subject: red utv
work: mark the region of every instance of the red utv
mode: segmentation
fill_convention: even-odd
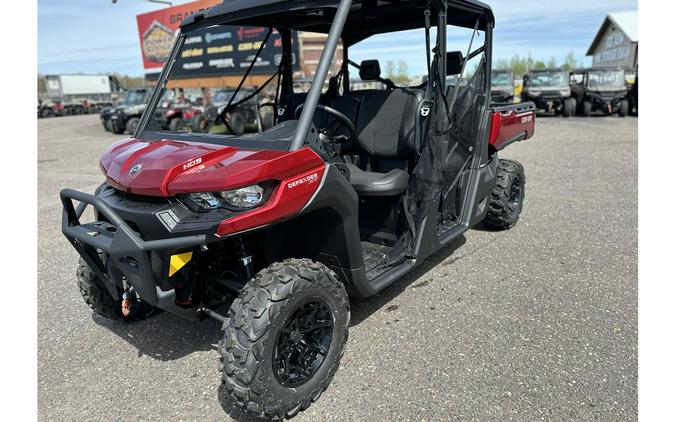
[[[85,302],[99,315],[125,322],[138,321],[161,309],[194,321],[209,317],[222,321],[224,333],[219,349],[223,386],[233,404],[254,415],[277,419],[292,416],[311,405],[330,383],[345,349],[350,318],[349,296],[370,297],[420,265],[425,259],[477,224],[506,230],[515,224],[524,205],[525,177],[522,164],[498,158],[500,149],[534,134],[533,104],[490,105],[493,14],[488,6],[475,0],[394,1],[386,2],[347,0],[315,1],[246,0],[226,2],[186,18],[148,106],[133,136],[110,146],[99,162],[106,179],[93,195],[64,188],[60,195],[64,205],[62,231],[82,257],[76,277]],[[279,81],[275,103],[275,126],[259,134],[246,137],[165,130],[152,119],[187,38],[218,30],[218,25],[266,26],[268,36],[252,58],[247,74],[258,60],[268,60],[265,44],[276,29],[282,45],[278,71],[270,80]],[[378,61],[349,62],[350,47],[373,35],[388,32],[436,26],[438,37],[420,42],[420,51],[427,51],[428,80],[417,87],[402,87],[382,78]],[[293,93],[291,31],[298,29],[329,34],[308,93]],[[472,40],[465,52],[446,52],[446,26],[465,28]],[[349,85],[349,65],[354,64],[363,81],[379,81],[384,89],[352,90]],[[343,44],[342,69],[322,91],[339,39]],[[88,204],[94,207],[95,221],[85,223],[79,220]],[[472,77],[465,77],[468,61],[477,63]],[[447,76],[456,76],[460,83],[447,86]]]

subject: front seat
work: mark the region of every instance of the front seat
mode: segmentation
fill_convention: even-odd
[[[362,98],[358,113],[357,124],[358,135],[357,140],[357,150],[359,155],[369,158],[371,172],[352,164],[347,164],[350,174],[350,182],[360,196],[391,196],[403,194],[408,187],[409,175],[404,169],[408,168],[409,160],[413,159],[415,154],[415,139],[414,132],[418,101],[414,92],[398,88],[390,90],[378,90],[366,93]],[[380,78],[380,68],[378,60],[366,60],[360,64],[360,78],[365,81],[374,81]]]

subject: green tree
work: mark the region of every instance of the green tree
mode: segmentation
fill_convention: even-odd
[[[546,68],[546,64],[545,62],[541,60],[536,60],[538,61],[534,61],[534,63],[532,69],[538,69],[536,70],[544,69]]]
[[[556,58],[555,57],[551,57],[546,64],[546,67],[551,68],[556,68],[558,67]]]
[[[566,70],[572,70],[577,67],[577,61],[575,57],[573,52],[570,51],[566,56],[564,60],[563,68]]]
[[[386,64],[386,77],[390,79],[394,77],[395,75],[395,65],[393,61],[392,60],[388,60]]]
[[[410,79],[408,73],[408,67],[406,62],[404,61],[399,61],[398,63],[398,67],[397,74],[395,78],[395,82],[398,83],[405,83],[409,82]]]

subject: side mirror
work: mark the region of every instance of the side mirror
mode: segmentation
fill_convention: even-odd
[[[461,51],[446,52],[446,75],[450,76],[453,75],[458,75],[461,73],[464,62],[463,55]]]

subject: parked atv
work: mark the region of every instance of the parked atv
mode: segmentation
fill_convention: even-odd
[[[593,111],[600,111],[607,115],[616,113],[621,117],[625,117],[629,112],[629,103],[627,97],[627,91],[625,77],[625,70],[621,68],[591,68],[572,72],[577,75],[571,81],[573,82],[571,86],[572,96],[577,100],[579,114],[586,117],[590,116]]]
[[[521,101],[532,101],[540,112],[553,113],[567,117],[573,116],[576,112],[576,100],[571,97],[570,80],[568,71],[560,69],[543,69],[541,70],[531,70],[523,77],[523,90],[521,94]]]
[[[193,119],[202,112],[200,107],[195,106],[188,100],[182,103],[167,100],[161,102],[161,106],[157,108],[153,117],[158,124],[163,128],[161,129],[177,132],[181,132],[191,127]]]
[[[99,113],[103,127],[108,131],[118,134],[126,133],[133,134],[139,123],[141,115],[145,109],[150,97],[151,91],[145,88],[140,89],[134,89],[127,92],[122,104],[111,108],[105,108]]]
[[[41,100],[38,101],[38,118],[47,118],[66,115],[67,111],[65,105],[63,101],[59,99],[51,99],[44,102]]]
[[[238,92],[234,89],[221,89],[214,93],[209,104],[205,105],[203,113],[194,115],[191,125],[193,132],[209,133],[215,126],[221,125],[231,129],[232,133],[239,135],[245,133],[247,125],[255,124],[257,113],[257,97],[252,90],[246,89],[240,89]],[[226,113],[225,108],[229,103],[231,107]]]
[[[493,70],[491,75],[492,81],[491,97],[493,102],[508,103],[513,103],[515,86],[514,73],[510,70]]]
[[[185,39],[222,25],[254,25],[278,32],[282,51],[278,71],[279,90],[275,98],[276,126],[251,136],[209,133],[177,133],[163,129],[153,118],[164,88],[175,81],[176,61],[168,60],[134,137],[110,145],[99,162],[106,181],[92,194],[66,189],[60,192],[63,205],[62,231],[81,257],[76,276],[84,301],[99,315],[122,322],[139,321],[162,309],[192,321],[213,318],[221,322],[224,332],[218,350],[224,393],[231,404],[255,416],[276,419],[294,416],[319,398],[336,373],[347,340],[351,309],[348,296],[369,298],[421,265],[427,258],[479,223],[494,229],[509,229],[517,223],[525,200],[525,174],[521,163],[499,158],[499,152],[512,143],[534,135],[535,109],[532,103],[490,105],[493,13],[487,5],[471,0],[391,2],[257,0],[251,4],[225,2],[184,19],[170,57],[181,57]],[[468,45],[465,55],[458,51],[447,52],[445,30],[439,30],[434,49],[426,39],[428,82],[416,87],[401,87],[382,79],[379,60],[351,63],[344,48],[341,69],[326,91],[322,91],[340,38],[346,48],[376,34],[430,27],[430,22],[440,29],[451,25],[482,33],[483,46]],[[293,92],[292,29],[329,34],[309,92]],[[382,82],[381,89],[351,90],[348,68],[355,66],[362,82]],[[93,222],[80,221],[87,206],[95,208]],[[245,73],[249,74],[266,45],[263,41]],[[454,75],[464,82],[446,88],[446,76]],[[468,59],[477,60],[471,77],[465,77]]]

